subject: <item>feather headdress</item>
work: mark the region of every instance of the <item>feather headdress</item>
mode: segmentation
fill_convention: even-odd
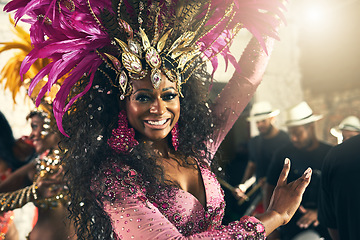
[[[276,31],[283,6],[280,0],[201,0],[197,1],[185,0],[161,0],[155,1],[121,0],[14,0],[5,5],[4,11],[15,11],[16,22],[27,14],[28,18],[22,20],[31,24],[31,39],[34,49],[25,57],[19,73],[24,74],[37,59],[48,58],[52,61],[38,72],[30,84],[29,90],[30,94],[38,82],[47,76],[48,80],[38,94],[37,105],[48,90],[61,78],[69,74],[64,80],[53,102],[54,113],[60,131],[65,134],[61,122],[62,116],[69,108],[74,101],[85,94],[92,85],[95,72],[100,71],[106,75],[111,71],[117,75],[117,79],[111,79],[114,85],[120,89],[122,99],[131,93],[131,81],[142,80],[148,73],[155,89],[162,79],[158,77],[161,71],[172,81],[176,82],[181,95],[181,87],[197,69],[194,62],[197,58],[211,61],[215,71],[217,66],[217,56],[220,54],[237,67],[235,59],[228,50],[233,39],[241,28],[246,28],[254,35],[266,50],[263,40],[264,35],[277,38]],[[71,99],[67,99],[72,88],[83,75],[88,76],[88,83],[85,90]]]

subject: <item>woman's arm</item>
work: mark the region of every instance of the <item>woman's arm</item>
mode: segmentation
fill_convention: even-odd
[[[238,63],[241,70],[241,72],[236,71],[215,101],[212,107],[212,111],[218,120],[219,119],[216,130],[214,131],[213,140],[210,148],[213,153],[214,154],[221,143],[249,102],[253,96],[257,88],[261,81],[267,66],[273,46],[275,40],[272,38],[266,38],[265,41],[268,53],[267,55],[256,39],[253,37],[248,44],[241,57]]]
[[[248,236],[264,236],[264,227],[256,218],[247,216],[242,218],[238,221],[232,223],[227,226],[222,226],[222,228],[218,230],[210,230],[188,236],[184,236],[155,206],[148,202],[144,202],[141,198],[136,198],[128,197],[116,203],[104,202],[105,210],[109,215],[112,221],[114,230],[120,239],[142,239],[146,240],[161,239],[206,239],[204,240],[229,238],[232,239],[244,239]],[[244,238],[239,238],[241,236]]]
[[[34,161],[32,161],[17,170],[11,174],[10,174],[8,178],[0,184],[0,212],[6,212],[23,206],[27,203],[36,199],[37,198],[36,189],[36,185],[32,181],[31,177],[33,177],[35,173],[36,169],[36,165]]]
[[[37,202],[57,195],[59,191],[61,191],[64,184],[62,180],[63,175],[62,168],[59,168],[60,170],[53,174],[45,176],[38,176],[36,180],[34,178],[36,171],[36,163],[35,164],[34,160],[16,171],[9,176],[5,181],[0,184],[0,212],[4,212],[18,208],[19,208],[30,202],[38,203]],[[34,182],[31,180],[34,179]]]
[[[32,161],[17,170],[9,175],[0,185],[0,193],[16,191],[17,190],[23,188],[32,184],[33,182],[33,178],[35,174],[36,170],[36,162]]]

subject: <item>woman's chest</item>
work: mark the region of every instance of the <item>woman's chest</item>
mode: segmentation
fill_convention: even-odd
[[[191,194],[200,202],[202,206],[206,207],[206,194],[201,172],[198,166],[194,164],[186,167],[180,165],[176,162],[163,162],[163,167],[165,174],[165,180],[177,186],[182,190]]]
[[[223,217],[225,205],[223,192],[218,182],[215,177],[215,175],[208,170],[200,167],[199,172],[201,176],[206,202],[204,206],[192,193],[176,187],[168,186],[159,187],[158,191],[155,193],[150,195],[149,199],[152,204],[157,207],[162,214],[177,227],[177,228],[184,236],[212,229],[220,225]]]
[[[213,230],[220,226],[224,213],[225,204],[223,192],[215,176],[205,164],[198,164],[198,171],[202,180],[203,193],[206,201],[203,205],[193,194],[180,188],[176,185],[169,185],[165,184],[157,185],[146,185],[142,177],[134,170],[129,168],[125,169],[121,169],[114,165],[112,169],[104,170],[104,181],[105,191],[102,193],[104,202],[108,209],[106,211],[110,213],[115,212],[112,216],[114,223],[118,221],[122,222],[125,217],[129,214],[129,216],[133,215],[133,210],[142,215],[144,214],[148,216],[146,220],[166,218],[169,221],[185,236],[205,231]],[[155,206],[156,210],[151,210],[151,206]],[[121,212],[126,210],[126,213]],[[158,213],[162,214],[159,217]],[[151,218],[148,214],[152,215]],[[116,219],[120,216],[120,219]]]

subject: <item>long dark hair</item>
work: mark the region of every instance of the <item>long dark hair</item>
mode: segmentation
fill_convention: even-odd
[[[163,169],[156,164],[156,160],[141,142],[128,155],[117,154],[108,146],[107,140],[111,135],[111,130],[117,127],[117,117],[121,108],[119,102],[119,92],[104,75],[98,73],[95,77],[92,87],[82,98],[76,101],[68,112],[64,115],[63,122],[64,129],[70,138],[64,137],[60,146],[67,151],[62,158],[66,172],[65,176],[71,196],[71,203],[69,207],[71,217],[75,223],[77,231],[78,239],[116,239],[113,233],[110,218],[104,211],[98,194],[94,194],[91,187],[95,176],[99,175],[99,169],[110,160],[129,166],[137,171],[148,186],[157,186],[165,183]],[[182,88],[184,98],[180,98],[181,106],[181,115],[179,121],[179,145],[178,150],[184,157],[185,164],[191,165],[185,160],[190,156],[201,161],[210,156],[205,144],[211,133],[214,122],[209,109],[207,93],[208,83],[210,78],[204,68],[199,68]],[[84,77],[72,92],[75,94],[84,89],[89,80]]]

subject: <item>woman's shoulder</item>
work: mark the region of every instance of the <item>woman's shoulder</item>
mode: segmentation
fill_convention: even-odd
[[[135,180],[137,180],[140,178],[140,174],[134,169],[130,166],[120,161],[111,160],[102,165],[98,174],[99,179],[116,179],[119,181],[127,181],[128,183],[133,182],[135,183]]]
[[[143,194],[145,190],[143,181],[140,173],[128,165],[117,161],[111,160],[103,164],[100,169],[97,175],[93,180],[93,189],[97,194],[101,194],[110,198],[111,201],[113,201],[117,198],[120,193],[128,195],[137,194]]]

